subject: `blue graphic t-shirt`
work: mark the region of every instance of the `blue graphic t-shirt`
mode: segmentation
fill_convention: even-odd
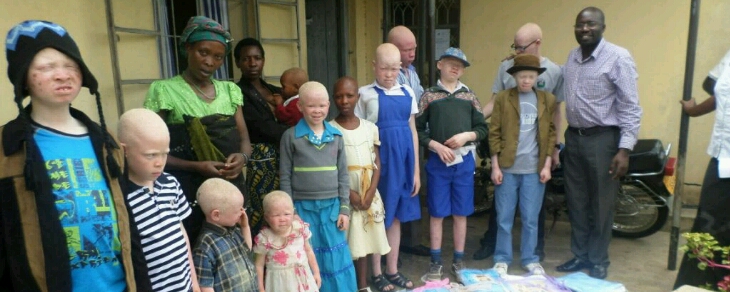
[[[124,291],[126,287],[125,276],[120,259],[121,243],[118,235],[117,216],[109,190],[88,135],[71,135],[37,126],[34,138],[41,152],[51,182],[59,218],[66,234],[71,271],[73,291]]]

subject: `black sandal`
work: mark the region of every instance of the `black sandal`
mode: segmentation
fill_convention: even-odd
[[[400,272],[395,273],[397,274],[390,275],[386,273],[384,273],[385,276],[388,281],[397,286],[408,289],[412,289],[414,287],[414,283],[404,275]],[[410,284],[410,286],[407,285]]]
[[[383,274],[379,274],[381,275],[371,277],[371,283],[375,285],[377,290],[381,292],[393,292],[396,288],[385,278]],[[385,289],[389,286],[392,287],[389,289]]]

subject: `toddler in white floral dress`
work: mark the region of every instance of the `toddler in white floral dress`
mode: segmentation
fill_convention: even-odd
[[[309,240],[312,235],[309,229],[309,225],[298,218],[294,219],[294,207],[292,199],[287,193],[280,191],[274,191],[264,196],[263,200],[264,218],[268,224],[254,239],[255,245],[253,250],[256,255],[255,263],[257,271],[260,291],[318,291],[321,284],[321,279],[317,262]],[[264,274],[264,265],[267,269]]]

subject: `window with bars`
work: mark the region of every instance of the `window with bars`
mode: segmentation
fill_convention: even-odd
[[[434,48],[430,48],[431,38],[431,34],[428,25],[428,10],[429,0],[384,0],[384,13],[383,36],[384,41],[386,41],[388,31],[393,27],[399,25],[403,25],[409,28],[416,35],[418,45],[417,50],[416,70],[421,78],[422,84],[426,86],[429,67],[431,65],[430,60],[434,60],[440,52],[434,52]],[[459,47],[459,42],[460,30],[459,26],[460,20],[460,0],[435,0],[435,25],[434,29],[448,29],[450,33],[449,38],[449,46]]]

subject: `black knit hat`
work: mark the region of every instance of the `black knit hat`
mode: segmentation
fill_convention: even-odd
[[[57,24],[45,21],[33,20],[27,20],[13,27],[8,33],[6,39],[6,55],[8,63],[8,76],[14,87],[15,99],[16,101],[24,99],[29,94],[26,84],[27,74],[30,64],[37,53],[41,50],[51,47],[63,53],[75,61],[81,69],[82,77],[82,86],[89,88],[91,94],[98,94],[98,85],[97,81],[83,61],[78,47],[67,31],[61,26]]]
[[[29,116],[24,109],[22,101],[29,94],[26,84],[28,68],[37,53],[46,48],[53,48],[63,53],[75,61],[81,70],[82,78],[82,86],[89,88],[91,94],[95,96],[102,132],[104,146],[107,150],[106,163],[112,177],[118,177],[121,172],[118,164],[113,156],[114,141],[108,133],[101,104],[101,99],[98,89],[97,81],[84,63],[77,45],[65,29],[60,25],[46,21],[34,20],[27,20],[16,25],[8,33],[6,39],[6,53],[8,64],[8,76],[14,87],[14,100],[19,110],[19,118],[25,121],[26,159],[24,173],[26,181],[26,188],[30,190],[34,189],[35,180],[32,168],[34,162],[36,145],[33,136],[34,131],[31,125]]]

